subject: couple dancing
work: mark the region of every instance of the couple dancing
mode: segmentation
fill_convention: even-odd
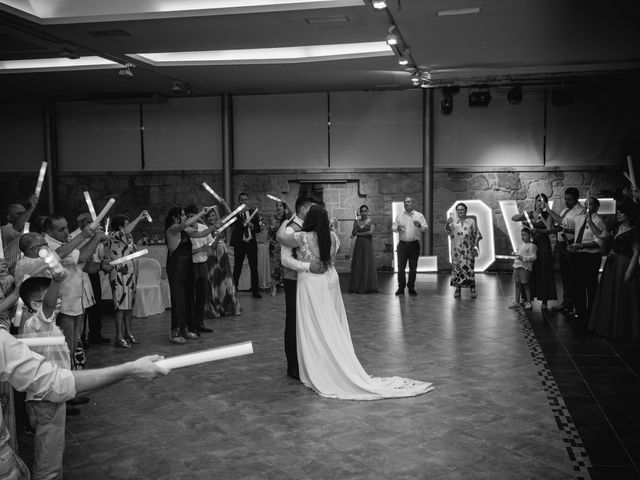
[[[414,396],[429,392],[433,389],[430,383],[399,377],[382,378],[369,376],[364,370],[355,354],[341,293],[338,275],[334,267],[335,256],[340,246],[337,235],[331,231],[326,210],[309,199],[299,199],[296,203],[296,215],[289,221],[282,222],[276,238],[285,246],[282,253],[283,266],[292,268],[298,272],[296,292],[290,291],[287,300],[288,325],[285,330],[285,348],[289,365],[289,375],[295,377],[297,372],[303,384],[325,397],[354,400],[372,400]],[[294,361],[292,349],[290,307],[293,302],[290,296],[295,292],[295,340],[297,340],[297,354],[298,372],[292,370]],[[296,249],[297,258],[290,262],[291,249]],[[286,282],[285,288],[290,288],[296,283]]]

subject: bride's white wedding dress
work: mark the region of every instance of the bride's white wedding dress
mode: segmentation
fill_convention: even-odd
[[[338,275],[333,265],[336,253],[332,251],[332,265],[324,274],[298,273],[297,284],[297,348],[300,378],[303,383],[324,397],[354,400],[374,400],[386,398],[408,397],[427,393],[433,389],[433,384],[395,376],[384,378],[370,376],[364,370],[355,354],[341,293]],[[295,236],[301,246],[298,250],[298,259],[304,261],[320,258],[316,234],[312,232],[296,232]],[[331,233],[336,246],[332,250],[337,251],[339,246],[338,237]]]

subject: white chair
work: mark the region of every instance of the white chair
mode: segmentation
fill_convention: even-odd
[[[159,262],[152,258],[145,258],[143,257],[138,259],[138,276],[137,287],[133,311],[133,317],[145,317],[158,314],[164,312],[164,307],[160,285],[161,281],[161,267]]]

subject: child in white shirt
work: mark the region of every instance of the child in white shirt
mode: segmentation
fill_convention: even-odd
[[[519,309],[521,305],[520,301],[522,288],[525,289],[527,299],[531,299],[531,295],[529,287],[529,282],[534,261],[537,259],[537,249],[536,245],[532,243],[532,234],[530,229],[525,227],[521,231],[521,235],[522,243],[518,249],[514,254],[516,257],[513,263],[513,278],[515,285],[515,302],[508,307],[511,309]],[[532,308],[530,301],[525,301],[522,306],[526,311]]]

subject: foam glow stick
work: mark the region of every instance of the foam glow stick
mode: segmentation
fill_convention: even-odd
[[[257,207],[251,214],[248,219],[244,222],[244,225],[247,226],[251,221],[253,217],[257,214],[258,210]]]
[[[359,218],[359,212],[357,208],[355,211],[355,220],[358,220]]]
[[[632,157],[631,156],[627,156],[628,168],[628,176],[632,187],[635,188],[637,187],[636,178],[633,164]]]
[[[169,369],[175,369],[213,361],[221,360],[251,354],[253,353],[252,342],[248,342],[240,343],[227,346],[209,349],[198,352],[170,357],[157,361],[156,364]]]
[[[4,259],[4,253],[2,239],[1,234],[0,236],[0,259]]]
[[[149,223],[152,223],[152,218],[148,212],[145,212],[144,214],[146,218]]]
[[[39,197],[43,184],[46,171],[47,167],[47,162],[43,161],[40,169],[36,187],[35,190],[35,195]]]
[[[108,235],[110,223],[110,217],[107,217],[106,221],[105,222],[105,228],[104,233]]]
[[[236,221],[237,221],[237,217],[234,217],[222,225],[216,231],[216,233],[220,233]]]
[[[115,202],[115,199],[111,198],[109,200],[103,209],[94,220],[91,224],[92,228],[97,228],[99,224],[106,215]]]
[[[51,337],[15,337],[19,340],[25,344],[29,347],[41,347],[46,346],[65,345],[65,336],[53,336]]]
[[[46,247],[39,250],[38,254],[45,262],[55,273],[60,274],[64,272],[65,270],[64,266],[62,265],[59,257],[56,252]]]
[[[30,227],[30,222],[25,222],[23,230],[23,234],[28,233],[29,233]]]
[[[139,251],[138,251],[122,257],[112,261],[109,264],[113,266],[121,264],[134,259],[145,255],[148,254],[148,249],[144,249]]]
[[[96,212],[88,191],[84,191],[83,194],[88,207],[89,212],[93,221],[95,221],[96,217],[97,217]]]
[[[265,195],[270,199],[274,201],[279,202],[284,204],[285,202],[281,199],[272,195],[268,194]]]
[[[241,204],[241,205],[224,218],[222,221],[223,224],[227,222],[228,220],[232,218],[246,208],[246,206],[245,204]]]
[[[205,182],[203,182],[202,185],[218,202],[223,203],[223,199]]]
[[[531,230],[534,228],[529,215],[527,211],[525,209],[523,212],[526,220]]]

